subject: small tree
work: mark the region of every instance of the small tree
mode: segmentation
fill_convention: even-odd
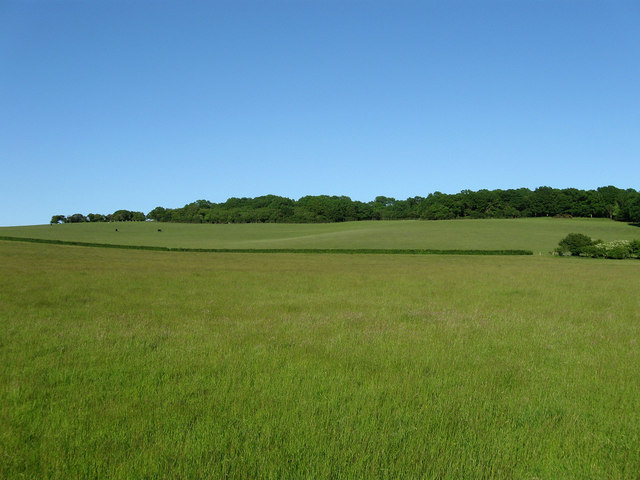
[[[132,211],[131,214],[131,220],[134,221],[145,221],[146,219],[145,213],[137,211]]]
[[[132,212],[127,210],[118,210],[113,213],[110,221],[118,222],[123,221],[131,221],[132,219]]]
[[[102,214],[99,214],[89,213],[87,216],[89,222],[104,222],[106,221],[106,217]]]
[[[594,245],[594,241],[586,235],[577,233],[571,233],[559,242],[559,247],[555,250],[561,254],[579,255],[584,252],[587,247]]]
[[[81,223],[86,222],[89,220],[83,214],[77,213],[72,215],[67,218],[67,223]]]
[[[146,216],[147,219],[149,219],[157,221],[167,221],[170,217],[170,215],[164,207],[158,206],[149,212]]]
[[[53,215],[50,222],[51,224],[66,223],[67,219],[66,216],[62,215]]]

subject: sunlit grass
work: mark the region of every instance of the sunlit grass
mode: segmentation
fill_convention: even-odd
[[[640,272],[637,261],[609,261],[539,257],[466,257],[207,254],[106,250],[0,242],[0,477],[109,478],[161,477],[192,478],[634,478],[640,470],[640,346]]]
[[[240,224],[220,225],[198,224],[175,224],[144,222],[49,225],[23,227],[0,227],[0,235],[101,243],[192,248],[311,248],[371,249],[375,248],[398,249],[522,249],[544,254],[551,252],[562,238],[573,232],[583,233],[605,241],[640,238],[640,228],[604,219],[577,219],[530,218],[518,219],[427,221],[374,221],[325,224]]]

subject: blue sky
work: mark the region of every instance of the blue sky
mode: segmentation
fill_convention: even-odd
[[[640,188],[640,1],[536,0],[402,1],[315,0],[211,1],[116,0],[68,1],[11,0],[0,3],[0,225],[46,224],[53,214],[110,213],[120,208],[147,212],[156,206],[177,207],[201,198],[220,203],[228,198],[274,194],[296,199],[306,195],[346,195],[365,202],[381,195],[403,198],[435,192],[541,186],[589,188],[612,184],[621,188]]]

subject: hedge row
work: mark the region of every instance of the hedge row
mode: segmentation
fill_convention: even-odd
[[[533,255],[532,250],[471,250],[449,249],[445,250],[439,249],[303,249],[286,248],[277,249],[258,248],[254,249],[222,248],[197,248],[175,247],[128,245],[97,243],[22,237],[0,236],[0,240],[28,242],[61,245],[90,247],[147,250],[159,251],[186,252],[229,253],[293,253],[316,254],[402,254],[425,255]]]

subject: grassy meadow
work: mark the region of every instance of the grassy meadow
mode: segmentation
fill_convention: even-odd
[[[369,249],[381,248],[392,249],[525,249],[544,254],[551,252],[562,238],[571,232],[582,233],[605,241],[640,238],[640,228],[604,219],[584,219],[528,218],[522,219],[415,221],[372,221],[318,224],[181,224],[146,222],[94,223],[16,227],[0,227],[0,235],[98,243],[193,248],[226,248],[257,249],[264,248],[297,249],[303,248],[322,249],[334,248]]]
[[[175,253],[0,242],[0,478],[621,478],[638,478],[640,468],[640,264],[637,260],[615,261],[540,256],[518,257]],[[186,232],[185,243],[223,245],[241,236],[246,243],[335,245],[347,235],[365,245],[413,246],[427,232],[434,243],[452,235],[450,228],[469,228],[466,220],[458,227],[439,222],[401,222],[395,236],[381,224],[300,226],[265,226],[265,238],[252,237],[258,226],[139,225],[144,228],[163,229],[163,242],[179,241],[171,230]],[[563,233],[550,232],[553,219],[542,219],[527,231],[480,246],[552,249]],[[26,231],[80,232],[93,242],[101,231],[69,225],[22,228]],[[609,223],[619,230],[590,233],[606,240],[630,227]],[[487,230],[512,228],[499,221],[485,221]],[[590,232],[571,219],[571,231]],[[361,231],[378,228],[380,235],[364,236]],[[216,232],[199,241],[197,232]],[[597,232],[600,222],[584,223]]]

